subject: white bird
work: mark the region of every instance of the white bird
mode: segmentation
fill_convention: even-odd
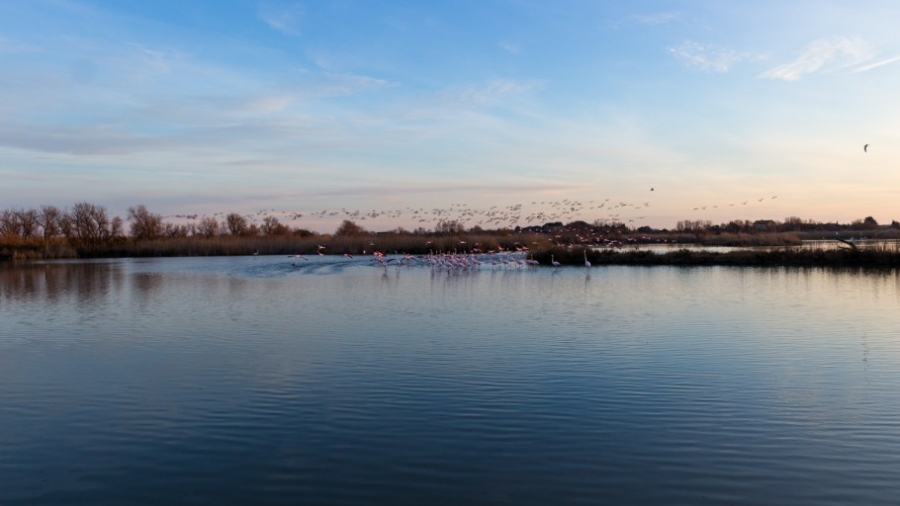
[[[554,267],[558,267],[561,265],[560,262],[556,261],[555,262],[554,255],[551,255],[551,263]]]
[[[584,258],[584,263],[587,268],[591,267],[591,263],[590,262],[587,258],[586,253],[586,249],[584,252],[583,250]]]

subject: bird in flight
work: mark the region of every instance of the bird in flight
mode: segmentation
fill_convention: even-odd
[[[864,152],[867,152],[867,149],[869,144],[865,144],[864,147]]]

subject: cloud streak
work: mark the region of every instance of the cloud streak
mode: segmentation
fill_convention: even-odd
[[[741,52],[713,44],[704,44],[693,41],[686,41],[677,46],[667,48],[669,53],[687,67],[708,72],[727,72],[738,62],[752,58],[751,53]]]
[[[300,31],[299,23],[303,13],[301,6],[295,3],[279,3],[265,2],[259,5],[258,13],[259,19],[272,28],[287,35],[298,35]]]
[[[682,17],[681,13],[675,12],[660,12],[658,13],[637,15],[633,18],[639,23],[649,25],[658,25],[681,21]]]
[[[857,73],[866,72],[886,65],[900,61],[900,56],[895,56],[890,58],[884,59],[857,68],[852,72]]]
[[[811,74],[850,67],[872,58],[871,50],[867,42],[858,38],[839,37],[831,39],[819,39],[810,43],[795,60],[775,67],[765,71],[758,76],[761,78],[789,81],[796,81]]]

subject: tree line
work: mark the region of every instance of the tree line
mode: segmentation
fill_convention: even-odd
[[[870,231],[884,228],[873,217],[869,216],[863,219],[858,219],[846,224],[834,223],[825,223],[792,216],[786,218],[782,221],[770,220],[733,220],[726,223],[714,224],[709,220],[681,220],[676,223],[676,230],[680,232],[733,233],[743,233],[750,234],[760,232],[813,232],[851,230],[864,231]],[[894,219],[889,228],[894,229],[900,229],[900,224]]]
[[[257,225],[238,213],[229,213],[220,221],[214,217],[203,217],[187,223],[167,222],[162,215],[149,211],[145,205],[129,206],[125,219],[110,214],[105,207],[86,202],[77,202],[69,209],[45,204],[35,209],[5,209],[0,212],[0,246],[25,248],[64,244],[81,252],[97,251],[131,244],[169,239],[252,238],[309,238],[318,234],[302,228],[294,228],[282,223],[275,216],[266,216]],[[371,232],[350,220],[344,220],[334,232],[333,237],[351,237],[365,235],[412,235],[451,236],[463,234],[526,233],[551,234],[583,234],[590,233],[608,235],[684,233],[698,234],[723,233],[742,234],[855,230],[900,229],[900,223],[893,221],[889,227],[880,225],[871,216],[846,224],[817,222],[789,216],[782,221],[764,220],[735,220],[717,225],[707,220],[679,220],[674,230],[652,228],[645,226],[633,229],[623,224],[599,220],[590,225],[582,220],[565,224],[558,222],[512,230],[485,231],[478,226],[468,229],[458,220],[441,220],[431,231],[420,227],[410,232],[400,227],[387,232]]]
[[[245,237],[272,236],[313,236],[313,232],[303,229],[293,228],[281,223],[276,217],[266,216],[261,224],[250,223],[245,217],[237,213],[229,213],[221,222],[213,217],[203,217],[197,221],[180,224],[165,221],[162,215],[151,212],[143,204],[128,208],[126,219],[111,215],[105,207],[87,202],[77,202],[70,208],[60,208],[50,205],[43,205],[36,209],[5,209],[0,212],[0,239],[7,244],[24,245],[42,242],[63,240],[73,247],[87,249],[102,247],[128,240],[153,240],[169,238],[204,237],[208,238],[226,235]],[[126,221],[130,224],[126,232]]]

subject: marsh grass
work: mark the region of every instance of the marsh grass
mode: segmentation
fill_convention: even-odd
[[[820,266],[883,268],[900,268],[900,246],[895,243],[877,247],[854,250],[847,248],[815,249],[792,247],[764,250],[735,250],[723,252],[683,249],[662,253],[658,253],[637,248],[624,250],[580,248],[553,248],[535,254],[535,258],[543,265],[549,265],[551,256],[563,265],[583,265],[585,252],[592,265],[647,265],[698,266],[712,265],[769,267],[782,266],[811,267]]]
[[[55,259],[72,258],[77,257],[77,251],[68,244],[65,240],[60,238],[52,239],[31,239],[9,238],[7,237],[0,241],[0,260],[22,260]]]
[[[73,248],[60,241],[51,247],[37,243],[28,245],[18,244],[0,246],[0,259],[6,251],[7,258],[20,259],[49,258],[150,257],[220,256],[263,255],[292,255],[341,254],[364,255],[376,252],[420,254],[437,253],[467,253],[502,249],[513,250],[526,245],[532,249],[550,247],[549,238],[540,234],[462,234],[449,236],[434,236],[403,234],[363,234],[351,236],[337,236],[325,235],[309,237],[285,236],[249,237],[231,236],[170,238],[138,241],[125,239],[116,243],[94,248]]]
[[[315,255],[319,253],[334,255],[370,255],[377,251],[388,254],[396,253],[423,254],[490,252],[499,250],[514,251],[527,248],[527,254],[544,265],[550,265],[551,255],[563,265],[583,266],[585,251],[592,265],[699,265],[766,266],[853,266],[895,268],[900,266],[900,241],[858,241],[854,249],[833,240],[801,245],[798,233],[720,234],[705,237],[701,243],[710,246],[731,246],[739,249],[725,252],[690,249],[683,249],[660,253],[641,248],[639,241],[623,249],[598,249],[592,245],[562,243],[569,239],[540,233],[516,233],[504,231],[474,234],[435,234],[369,233],[347,236],[320,235],[303,237],[291,235],[256,237],[231,236],[170,238],[138,241],[126,237],[96,248],[73,248],[64,238],[2,239],[0,243],[0,260],[23,260],[64,258],[224,256],[254,255]],[[687,241],[688,237],[669,237],[666,242]],[[650,238],[648,242],[658,242],[659,238]],[[755,246],[769,246],[762,250]]]

